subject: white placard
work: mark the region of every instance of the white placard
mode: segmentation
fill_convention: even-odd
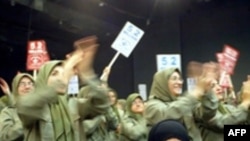
[[[72,76],[69,82],[68,87],[68,94],[74,94],[72,95],[77,94],[79,93],[79,82],[78,77],[79,76],[75,75],[73,76]]]
[[[133,50],[144,34],[144,31],[139,28],[131,23],[130,22],[126,22],[126,23],[118,35],[115,40],[112,44],[111,47],[117,51],[119,52],[126,57],[130,57],[129,56]]]
[[[138,86],[138,90],[140,95],[143,99],[145,102],[147,99],[147,88],[146,84],[139,84]]]
[[[156,56],[157,64],[157,71],[160,71],[165,69],[170,68],[172,67],[177,68],[181,71],[181,59],[180,54],[159,54]]]
[[[193,91],[196,85],[196,80],[193,78],[187,78],[187,87],[189,93],[190,91],[191,93],[192,89]]]

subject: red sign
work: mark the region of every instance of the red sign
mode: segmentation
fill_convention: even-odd
[[[239,51],[238,51],[232,47],[228,45],[225,45],[223,51],[223,61],[221,62],[222,64],[222,69],[228,73],[229,74],[233,74],[235,66],[239,56]]]
[[[27,70],[38,70],[43,64],[49,60],[49,56],[47,52],[46,43],[44,40],[37,40],[33,41],[29,41],[28,43],[27,50],[27,59],[26,66]]]
[[[225,88],[229,88],[231,85],[231,84],[230,80],[231,82],[230,78],[231,80],[230,75],[226,74],[224,76],[223,74],[220,82],[220,85]]]

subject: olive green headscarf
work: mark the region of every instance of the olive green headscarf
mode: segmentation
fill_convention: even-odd
[[[15,103],[15,97],[19,96],[18,95],[18,86],[20,81],[23,77],[27,77],[28,78],[33,82],[34,82],[34,80],[32,76],[30,74],[26,73],[18,73],[14,78],[12,81],[12,95],[9,96],[5,95],[0,98],[0,103],[1,101],[3,105],[6,106],[13,106]]]
[[[168,68],[170,69],[161,70],[163,71],[156,72],[153,78],[153,82],[151,87],[150,96],[149,98],[157,98],[165,102],[173,101],[177,98],[171,94],[168,87],[168,81],[170,77],[174,72],[179,72],[177,73],[181,74],[179,70],[180,69],[174,68]]]
[[[133,93],[129,95],[126,102],[126,114],[130,117],[135,118],[137,121],[141,119],[142,118],[144,117],[140,114],[137,114],[132,111],[131,108],[132,104],[135,100],[137,98],[143,99],[142,98],[138,93]]]
[[[118,97],[117,92],[115,89],[109,87],[108,90],[108,92],[113,92],[116,98],[116,100],[114,104],[112,105],[111,106],[111,107],[115,114],[118,119],[119,122],[121,122],[121,116],[118,111],[118,107],[117,109],[116,105],[118,101]]]
[[[55,139],[57,141],[73,141],[74,139],[74,133],[72,125],[72,123],[68,108],[67,103],[66,97],[59,94],[58,103],[54,103],[49,105],[52,119],[53,129],[54,127]],[[39,70],[36,81],[36,88],[40,89],[42,88],[46,88],[47,86],[47,82],[50,74],[54,68],[62,63],[62,61],[61,61],[55,60],[57,61],[50,61],[44,64]]]
[[[108,90],[108,92],[113,92],[116,98],[116,100],[114,104],[114,105],[111,106],[115,106],[117,104],[118,98],[117,91],[114,89],[109,87]]]
[[[20,82],[22,78],[26,77],[29,78],[33,83],[34,81],[34,80],[32,76],[30,74],[26,73],[18,73],[14,78],[12,81],[12,93],[14,96],[18,96],[18,88],[19,82]]]

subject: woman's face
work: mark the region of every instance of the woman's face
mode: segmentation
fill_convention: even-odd
[[[177,96],[181,94],[182,92],[183,79],[182,78],[178,72],[174,72],[169,78],[168,82],[168,86],[169,90],[172,95]]]
[[[132,103],[131,107],[131,111],[135,113],[143,113],[144,109],[144,103],[142,99],[138,98],[136,98]]]
[[[224,96],[223,90],[221,86],[220,86],[216,80],[215,79],[212,83],[212,91],[220,101],[223,100]]]
[[[18,94],[21,95],[25,95],[32,91],[34,89],[34,85],[33,81],[29,78],[28,77],[25,77],[21,78],[21,79],[18,86]]]
[[[48,86],[55,86],[56,82],[57,84],[59,79],[60,80],[63,76],[64,72],[64,70],[62,66],[56,66],[51,72],[48,78],[47,83]],[[67,87],[58,87],[57,90],[57,92],[64,93],[66,92]]]
[[[116,95],[113,91],[109,91],[108,93],[109,99],[111,103],[111,105],[114,105],[115,104],[117,99]]]

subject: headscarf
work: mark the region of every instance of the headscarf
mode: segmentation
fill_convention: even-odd
[[[15,98],[19,95],[18,92],[18,87],[19,83],[23,77],[25,77],[29,78],[33,83],[34,81],[33,77],[30,74],[26,73],[19,73],[13,78],[12,83],[12,91],[11,95],[5,95],[0,98],[0,100],[4,106],[14,106],[16,102],[14,101],[16,101]]]
[[[113,92],[116,98],[116,100],[114,104],[112,105],[111,106],[111,107],[115,114],[118,119],[118,122],[121,122],[121,116],[118,111],[118,108],[116,106],[118,100],[118,96],[116,91],[112,88],[109,87],[108,92]]]
[[[179,72],[177,73],[181,74],[179,70],[180,69],[175,68],[171,68],[167,69],[160,71],[154,74],[153,81],[150,92],[150,97],[148,98],[156,98],[161,100],[165,102],[175,101],[176,97],[170,93],[168,86],[168,81],[170,77],[174,72]]]
[[[70,141],[74,139],[74,135],[73,130],[71,118],[69,112],[67,105],[67,101],[65,96],[59,95],[58,102],[58,103],[49,104],[49,106],[51,114],[53,127],[55,135],[55,140],[58,141]],[[47,82],[50,75],[50,74],[54,68],[62,63],[62,61],[54,60],[56,61],[50,61],[45,63],[39,70],[36,81],[36,86],[38,89],[47,87]]]
[[[33,78],[30,74],[26,73],[18,73],[14,78],[12,81],[12,93],[14,96],[18,96],[18,86],[22,78],[26,77],[29,78],[34,84],[34,79]]]
[[[143,117],[142,116],[141,114],[137,114],[132,111],[131,108],[132,104],[136,99],[137,98],[143,99],[142,98],[138,93],[133,93],[129,95],[126,102],[126,114],[130,117],[135,118],[133,119],[139,120]]]
[[[116,101],[115,101],[114,105],[111,106],[113,106],[117,104],[118,98],[117,91],[114,89],[109,87],[108,90],[108,92],[113,92],[114,96],[116,97]]]
[[[182,141],[189,141],[189,138],[188,133],[185,127],[179,122],[175,120],[164,120],[160,122],[152,127],[149,133],[148,141],[166,141],[167,139],[176,138]]]

